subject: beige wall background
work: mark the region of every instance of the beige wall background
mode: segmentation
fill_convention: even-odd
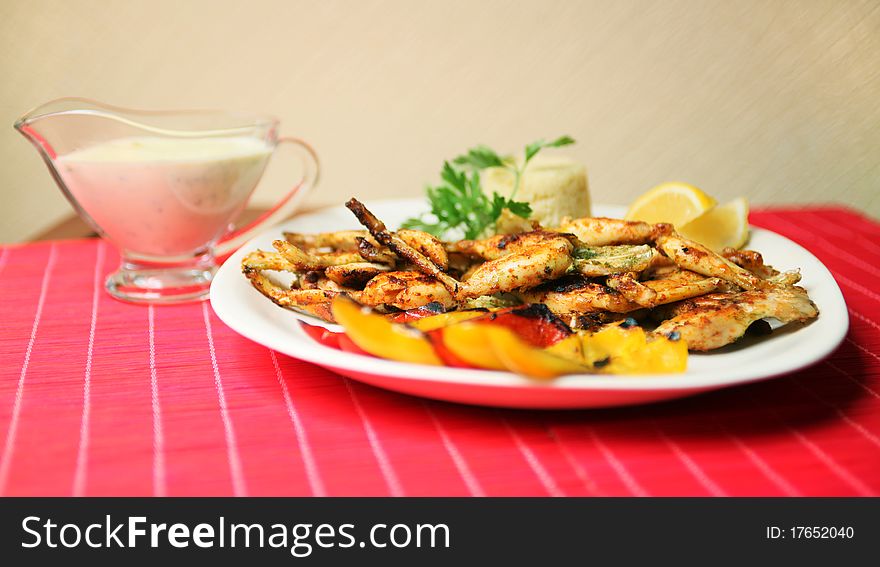
[[[435,178],[443,159],[479,142],[510,152],[537,138],[570,133],[579,143],[566,152],[587,164],[594,202],[625,203],[660,181],[688,180],[722,199],[744,194],[755,204],[841,202],[880,217],[880,4],[877,0],[723,1],[696,0],[632,1],[340,1],[40,1],[0,0],[0,241],[23,240],[56,222],[71,211],[30,145],[11,128],[14,120],[27,109],[58,96],[82,96],[140,108],[213,107],[266,112],[280,116],[285,133],[301,136],[315,145],[323,161],[323,182],[307,201],[309,205],[336,203],[351,195],[372,198],[421,194],[424,183]],[[280,193],[280,173],[266,179],[256,202],[267,203]]]

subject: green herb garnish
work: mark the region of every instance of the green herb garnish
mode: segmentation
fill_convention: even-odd
[[[523,173],[530,160],[544,148],[560,147],[573,144],[574,140],[568,136],[563,136],[549,142],[539,140],[525,147],[523,162],[518,166],[512,158],[503,159],[493,150],[484,145],[480,145],[457,157],[451,162],[445,161],[440,174],[441,181],[439,185],[426,187],[426,192],[431,209],[430,215],[406,220],[401,227],[422,230],[441,238],[449,232],[458,231],[467,239],[477,238],[496,222],[505,208],[521,218],[528,218],[532,211],[528,203],[514,200],[521,183]],[[503,167],[514,174],[514,186],[509,199],[495,192],[490,197],[484,193],[480,181],[480,171],[492,167]]]

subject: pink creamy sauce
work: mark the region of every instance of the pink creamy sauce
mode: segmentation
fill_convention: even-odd
[[[153,137],[123,138],[77,150],[57,158],[57,168],[67,188],[79,204],[101,228],[108,238],[125,250],[142,255],[160,257],[187,256],[216,241],[243,207],[261,177],[272,151],[272,146],[260,139],[243,137],[184,139]]]

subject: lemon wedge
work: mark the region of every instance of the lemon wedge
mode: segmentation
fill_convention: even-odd
[[[679,228],[712,209],[717,203],[713,198],[695,186],[681,182],[667,182],[654,187],[639,197],[630,207],[625,216],[625,220],[636,220],[651,223],[670,223]]]
[[[686,238],[698,242],[715,251],[719,252],[726,247],[739,248],[746,244],[749,238],[748,217],[749,208],[747,200],[742,196],[727,203],[715,207],[687,223],[678,227],[678,232]]]

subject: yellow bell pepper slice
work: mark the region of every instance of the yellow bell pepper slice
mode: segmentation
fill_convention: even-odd
[[[430,332],[439,349],[443,348],[462,362],[478,368],[510,371],[532,378],[546,380],[571,373],[635,374],[685,372],[687,365],[687,342],[649,334],[641,328],[610,325],[595,333],[578,332],[545,349],[537,348],[524,341],[513,331],[503,326],[469,321],[485,314],[478,311],[451,312],[429,317],[406,324],[397,324],[343,296],[337,296],[331,306],[334,317],[344,328],[348,337],[361,349],[375,356],[398,361],[435,365],[444,365],[432,343],[424,333]]]
[[[611,374],[668,373],[685,372],[687,365],[688,354],[686,342],[682,340],[672,341],[665,337],[655,336],[649,337],[641,327],[625,327],[618,325],[610,325],[595,333],[582,335],[582,348],[584,363],[600,372]]]
[[[642,371],[646,373],[678,373],[685,372],[687,368],[688,352],[687,341],[681,340],[672,341],[665,337],[661,337],[647,343],[645,349],[645,363]]]
[[[345,330],[346,334],[358,347],[375,356],[398,361],[434,365],[443,365],[431,344],[421,332],[403,325],[392,323],[381,315],[372,312],[369,308],[365,308],[348,298],[340,295],[333,299],[331,310],[335,319]]]
[[[507,369],[530,378],[545,380],[555,378],[562,375],[589,372],[588,368],[583,365],[550,353],[543,349],[536,348],[523,341],[518,335],[505,327],[485,325],[493,351]]]
[[[488,330],[493,329],[489,324],[465,323],[467,322],[442,328],[441,333],[443,344],[452,354],[466,363],[479,368],[498,370],[508,369],[494,351],[488,337]]]
[[[574,333],[566,338],[544,349],[544,352],[581,364],[584,364],[583,342],[582,338],[578,333]]]
[[[582,344],[585,363],[605,373],[626,373],[628,368],[620,362],[630,359],[646,342],[644,330],[639,327],[624,328],[618,325],[610,325],[595,333],[582,335]]]
[[[589,371],[580,361],[580,338],[575,334],[546,349],[537,348],[522,340],[516,333],[505,327],[493,325],[489,323],[461,323],[442,328],[442,338],[444,346],[454,355],[466,363],[480,368],[496,370],[508,370],[531,378],[542,379],[554,378],[564,374],[581,373]]]
[[[407,323],[409,326],[424,332],[430,331],[445,327],[479,317],[486,316],[486,311],[466,311],[453,311],[426,317]]]

